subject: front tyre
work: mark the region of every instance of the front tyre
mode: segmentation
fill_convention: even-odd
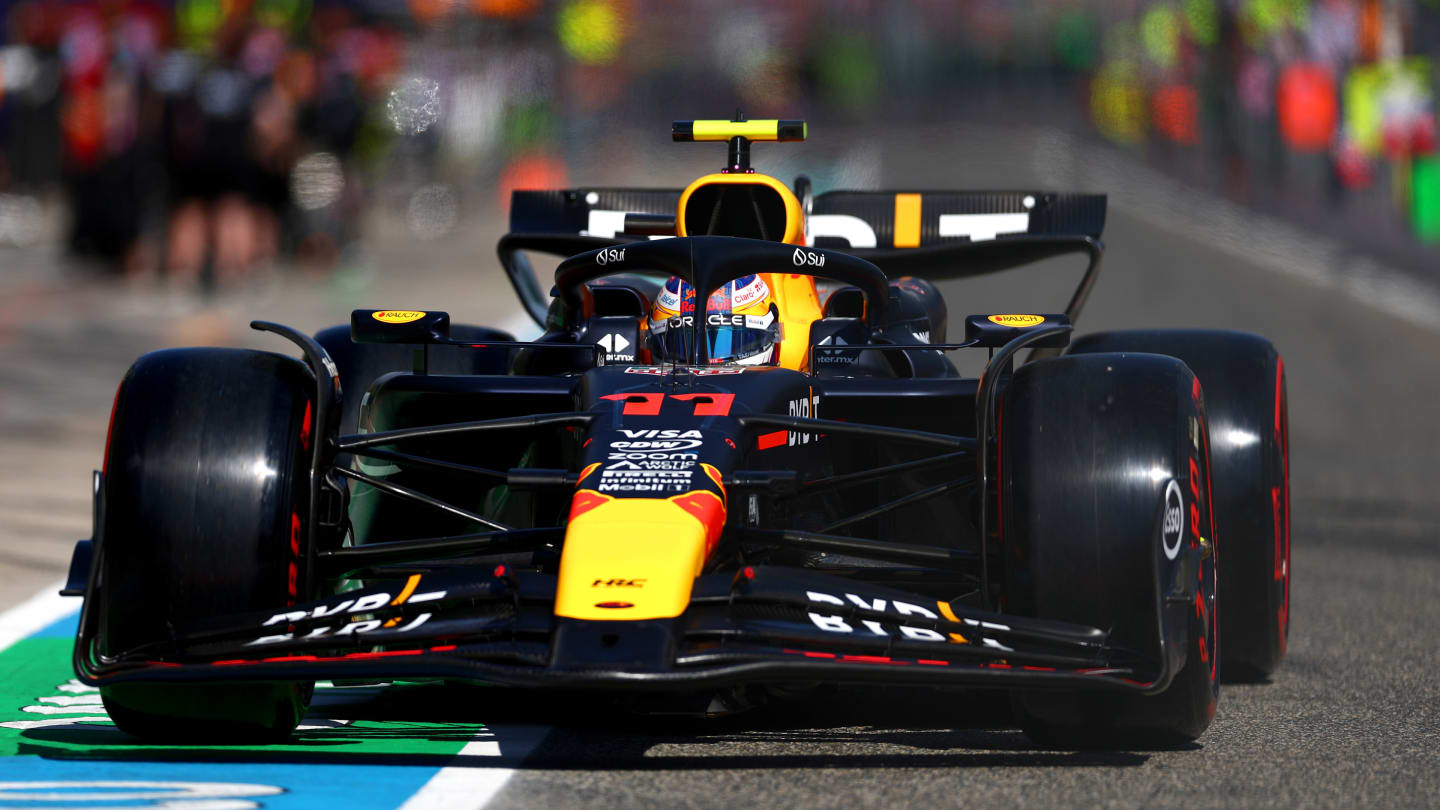
[[[159,351],[142,356],[130,369],[117,396],[104,479],[105,510],[97,586],[98,654],[118,657],[147,644],[160,651],[211,619],[229,615],[293,605],[311,596],[303,592],[310,450],[313,434],[313,378],[300,362],[283,356],[247,350],[206,348]],[[101,686],[101,699],[121,730],[149,740],[172,742],[276,740],[288,736],[305,713],[313,685],[306,683],[129,683]]]
[[[1160,694],[1048,691],[1018,692],[1014,701],[1024,732],[1039,744],[1060,747],[1150,748],[1184,745],[1202,734],[1212,719],[1219,693],[1216,597],[1216,536],[1212,525],[1208,433],[1200,387],[1190,370],[1173,358],[1144,354],[1099,354],[1044,361],[1021,367],[1004,395],[1001,441],[1002,537],[1005,565],[1005,611],[1014,614],[1084,623],[1108,631],[1111,643],[1137,655],[1131,681],[1151,681],[1167,659],[1174,676]]]
[[[1216,521],[1224,529],[1225,551],[1220,564],[1220,599],[1224,606],[1221,622],[1223,676],[1226,681],[1262,681],[1277,668],[1284,655],[1288,639],[1290,576],[1290,525],[1288,459],[1288,414],[1284,360],[1267,339],[1250,333],[1209,330],[1142,330],[1090,334],[1074,342],[1070,354],[1124,351],[1161,353],[1183,360],[1201,381],[1214,438],[1213,450]]]

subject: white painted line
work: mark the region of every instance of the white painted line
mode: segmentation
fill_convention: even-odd
[[[303,731],[325,730],[339,728],[344,728],[350,725],[353,721],[349,719],[321,718],[307,718],[294,729],[298,732]]]
[[[481,758],[519,763],[542,740],[549,729],[543,726],[508,726],[481,732],[461,749],[452,764],[440,769],[400,810],[459,810],[484,807],[504,787],[517,769],[506,767],[486,767]],[[63,583],[57,582],[16,606],[0,614],[0,651],[77,611],[78,599],[58,596]],[[109,718],[100,714],[5,722],[4,727],[26,729],[47,727],[85,730],[110,729],[109,725],[89,725],[107,722]],[[24,707],[24,711],[37,714],[71,714],[96,711],[96,706],[87,704],[94,697],[88,696],[76,699],[47,698],[39,705]],[[300,730],[341,727],[348,721],[316,718],[307,720]],[[93,689],[73,682],[59,686],[61,691],[78,692]]]
[[[459,752],[452,764],[441,769],[426,784],[401,806],[398,810],[476,810],[487,805],[516,772],[516,768],[494,767],[473,760],[483,757],[501,757],[517,763],[542,741],[549,728],[541,726],[507,726],[480,733]]]
[[[61,706],[97,706],[102,704],[102,698],[97,692],[80,695],[67,695],[43,697],[38,698],[40,703]]]
[[[254,784],[206,782],[132,781],[66,781],[0,782],[0,801],[24,803],[28,807],[33,802],[62,802],[69,803],[114,802],[118,800],[145,801],[142,805],[101,805],[123,810],[139,807],[233,808],[258,805],[252,803],[221,802],[216,800],[238,797],[267,796],[285,792],[281,787]],[[82,792],[75,788],[91,788],[91,792]],[[52,792],[40,792],[48,788]]]
[[[98,693],[100,688],[80,683],[77,679],[72,679],[66,683],[57,686],[57,691],[76,694],[93,693]]]
[[[113,730],[113,725],[94,725],[90,723],[111,723],[108,715],[53,718],[30,721],[9,721],[0,723],[0,727],[24,730],[49,727],[54,728],[63,728],[67,730],[102,730],[109,731]]]
[[[30,705],[22,707],[22,711],[29,713],[50,715],[79,714],[84,714],[96,711],[98,707],[93,705],[69,706],[37,705]]]
[[[77,598],[59,596],[58,591],[65,585],[62,580],[46,588],[25,601],[0,614],[0,652],[19,641],[78,611],[81,601]]]

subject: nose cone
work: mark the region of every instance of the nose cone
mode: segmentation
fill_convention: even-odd
[[[561,562],[555,608],[556,616],[587,620],[639,620],[673,618],[686,611],[694,581],[723,529],[725,509],[722,497],[707,490],[697,490],[668,498],[615,498],[590,490],[580,490],[573,501]]]

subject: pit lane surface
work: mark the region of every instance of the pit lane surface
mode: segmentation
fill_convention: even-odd
[[[1215,722],[1194,748],[1183,751],[1084,753],[1035,749],[1012,727],[1000,697],[926,691],[837,692],[716,722],[642,718],[580,700],[551,701],[540,707],[477,690],[389,690],[322,707],[320,720],[350,721],[348,730],[310,729],[285,749],[214,748],[185,752],[133,748],[111,730],[12,729],[14,744],[0,760],[0,780],[157,779],[276,785],[292,792],[240,799],[270,806],[342,801],[353,807],[396,807],[398,792],[352,788],[410,768],[415,791],[448,764],[448,807],[488,799],[491,807],[692,806],[1436,806],[1440,801],[1437,647],[1433,634],[1440,621],[1440,480],[1434,460],[1440,448],[1440,365],[1434,350],[1440,331],[1423,295],[1374,295],[1350,282],[1361,270],[1347,258],[1300,273],[1314,247],[1261,220],[1246,221],[1221,234],[1200,220],[1205,201],[1166,197],[1163,207],[1140,191],[1140,203],[1112,197],[1106,265],[1079,328],[1206,326],[1254,330],[1268,335],[1286,356],[1290,398],[1294,581],[1289,655],[1271,684],[1225,687]],[[60,576],[72,538],[88,535],[88,470],[97,464],[113,385],[135,354],[164,343],[229,342],[283,350],[238,326],[256,314],[310,328],[341,321],[350,305],[422,306],[439,299],[457,316],[492,321],[509,307],[509,289],[492,279],[478,296],[452,271],[468,264],[434,251],[396,266],[425,268],[402,281],[377,275],[356,290],[339,282],[287,281],[277,292],[214,310],[193,311],[156,297],[82,285],[24,287],[17,318],[0,330],[0,565],[0,595],[11,604]],[[899,157],[870,179],[898,187],[1059,185],[1111,189],[1090,161],[1053,173],[1033,148],[1005,147],[991,163],[974,155],[937,169]],[[4,722],[54,716],[26,712],[68,679],[63,630],[52,629],[0,659]],[[1073,272],[1049,266],[981,284],[945,286],[954,324],[967,312],[1058,310],[1065,297],[1044,275]],[[490,257],[485,237],[477,237],[474,256]],[[489,733],[498,748],[469,748]],[[465,773],[501,777],[467,783]]]

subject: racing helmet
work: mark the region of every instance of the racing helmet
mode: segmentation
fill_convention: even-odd
[[[703,334],[710,364],[772,365],[778,362],[781,333],[777,309],[765,280],[753,274],[726,283],[710,295],[703,332],[694,328],[696,309],[696,292],[689,283],[675,276],[668,280],[657,297],[649,319],[649,347],[656,362],[688,363],[693,355],[691,342],[696,334]]]

